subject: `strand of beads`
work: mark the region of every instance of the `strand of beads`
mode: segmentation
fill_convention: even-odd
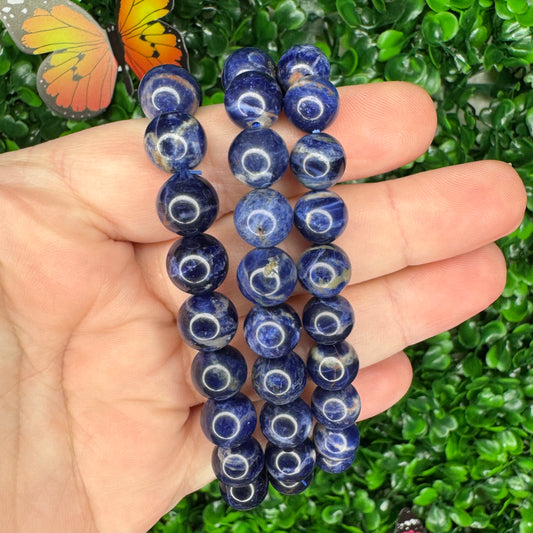
[[[351,271],[349,259],[344,251],[332,242],[341,234],[347,223],[347,210],[341,198],[329,188],[340,180],[345,170],[345,153],[339,142],[323,130],[333,122],[338,112],[339,100],[337,90],[328,80],[330,68],[327,58],[316,46],[300,45],[289,49],[280,59],[278,66],[278,80],[285,91],[284,104],[286,116],[295,126],[307,133],[295,145],[290,154],[290,169],[295,176],[309,191],[297,203],[294,211],[295,225],[303,236],[313,244],[301,255],[297,266],[298,278],[301,284],[312,296],[305,305],[302,316],[303,328],[316,343],[308,354],[307,367],[309,375],[317,386],[312,395],[311,409],[317,422],[313,431],[313,439],[317,454],[317,465],[323,470],[333,473],[342,472],[353,463],[359,443],[359,432],[355,422],[360,412],[360,398],[352,383],[359,369],[358,357],[353,347],[345,340],[353,328],[354,314],[350,304],[340,293],[349,282]]]

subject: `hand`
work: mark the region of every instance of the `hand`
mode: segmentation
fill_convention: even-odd
[[[204,400],[191,385],[188,368],[196,352],[181,341],[174,322],[177,310],[187,296],[173,286],[166,275],[164,258],[174,236],[161,226],[153,206],[157,191],[168,176],[153,167],[141,147],[146,120],[133,120],[99,127],[0,157],[0,204],[3,226],[0,236],[0,328],[2,355],[0,360],[1,526],[2,531],[144,532],[185,495],[212,480],[210,457],[212,446],[200,431],[199,414]],[[355,383],[363,399],[362,419],[383,411],[402,397],[411,383],[411,366],[401,349],[458,324],[487,306],[502,292],[506,274],[503,256],[493,242],[519,225],[525,206],[524,187],[514,170],[505,163],[483,161],[379,183],[336,187],[350,208],[350,223],[338,243],[350,254],[353,270],[351,285],[343,292],[355,309],[356,325],[350,339],[357,349],[363,367]],[[342,88],[341,113],[329,132],[341,141],[347,153],[346,180],[388,172],[420,156],[431,142],[436,123],[433,103],[421,89],[404,83],[392,83]],[[239,130],[229,122],[221,105],[202,108],[197,114],[208,135],[208,153],[200,168],[217,189],[221,203],[219,218],[210,232],[226,245],[231,261],[230,272],[220,291],[230,296],[243,316],[249,307],[236,288],[235,268],[247,249],[234,230],[230,213],[238,198],[249,189],[232,178],[227,165],[227,148]],[[284,247],[296,258],[307,244],[293,232]],[[291,147],[301,134],[282,120],[276,126]],[[294,199],[303,190],[291,176],[281,182],[280,189]],[[307,297],[299,292],[291,301],[300,310]],[[252,360],[240,334],[233,343]]]

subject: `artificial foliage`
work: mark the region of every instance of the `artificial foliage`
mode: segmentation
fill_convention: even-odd
[[[409,395],[387,412],[360,424],[362,441],[357,461],[350,471],[336,476],[319,473],[311,487],[304,494],[285,498],[271,489],[270,498],[256,510],[245,513],[231,510],[222,502],[215,483],[184,499],[152,529],[152,533],[223,532],[363,532],[392,533],[394,520],[403,506],[411,506],[433,533],[483,531],[533,533],[533,459],[530,443],[533,431],[533,337],[531,287],[533,280],[533,198],[530,194],[526,215],[519,229],[499,242],[508,261],[508,281],[503,296],[484,312],[452,330],[409,349],[416,375]],[[514,164],[530,193],[533,185],[533,4],[527,0],[255,0],[179,1],[168,20],[183,32],[190,54],[191,70],[202,85],[206,105],[223,100],[219,76],[224,59],[235,47],[258,46],[276,58],[293,43],[314,42],[331,58],[333,82],[339,85],[370,83],[383,80],[406,80],[422,86],[431,94],[437,106],[439,125],[433,144],[420,159],[393,173],[373,179],[388,179],[429,169],[481,159],[496,158]],[[35,90],[35,74],[41,59],[20,53],[4,30],[0,38],[0,151],[13,150],[106,122],[140,116],[141,110],[119,81],[112,104],[103,115],[87,122],[62,120],[48,112]],[[93,0],[81,3],[104,25],[114,19],[114,1]]]

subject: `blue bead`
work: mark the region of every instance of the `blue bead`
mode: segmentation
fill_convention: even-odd
[[[228,158],[231,171],[238,180],[251,187],[258,188],[266,188],[279,180],[288,167],[289,153],[285,143],[279,134],[269,128],[252,127],[245,129],[236,136],[229,149]]]
[[[254,189],[242,197],[237,204],[234,213],[234,224],[241,238],[253,246],[264,248],[272,247],[284,240],[291,231],[293,223],[293,214],[292,207],[284,196],[276,190],[268,189]]]
[[[313,297],[305,304],[302,315],[302,320],[303,326],[308,334],[315,342],[323,344],[335,344],[345,339],[351,333],[354,323],[354,313],[352,307],[347,299],[342,296],[338,295],[330,298],[321,298]]]
[[[286,116],[293,125],[302,130],[309,133],[326,129],[335,119],[338,113],[339,107],[339,97],[338,92],[334,85],[325,79],[312,76],[306,76],[299,79],[288,88],[283,103]]]
[[[193,294],[200,294],[213,291],[224,281],[228,268],[228,257],[224,246],[215,238],[207,234],[200,234],[189,237],[184,237],[173,243],[167,255],[166,266],[169,277],[178,288],[185,292]]]
[[[230,345],[215,351],[199,351],[193,360],[191,367],[191,379],[197,391],[205,397],[220,400],[226,399],[231,397],[238,393],[246,381],[247,377],[247,367],[245,359],[239,351]]]
[[[248,71],[258,71],[275,78],[276,74],[276,65],[270,56],[260,49],[251,47],[243,47],[231,53],[225,61],[222,71],[221,77],[223,88],[226,89],[234,78],[238,75]]]
[[[359,360],[357,354],[351,344],[345,341],[332,345],[319,344],[312,347],[309,352],[307,360],[307,367],[309,375],[315,384],[323,389],[330,390],[340,390],[351,384],[357,375],[359,368]]]
[[[179,310],[177,324],[181,334],[186,343],[195,348],[208,351],[221,349],[229,343],[236,333],[238,322],[238,315],[234,305],[228,298],[217,292],[202,294],[192,296],[183,303]]]
[[[299,182],[309,189],[318,190],[326,189],[337,183],[344,174],[345,166],[345,153],[339,142],[329,134],[323,133],[311,133],[300,138],[292,149],[289,162],[291,170]]]
[[[263,407],[260,414],[260,426],[265,437],[272,443],[282,448],[293,447],[302,443],[310,435],[313,424],[313,420],[310,408],[303,399],[298,398],[294,401],[283,405],[277,405],[267,402]]]
[[[273,77],[260,72],[248,71],[236,76],[225,91],[224,101],[226,112],[232,121],[242,128],[257,124],[264,127],[270,127],[278,118],[282,110],[283,96],[281,90]]]
[[[306,44],[302,44],[293,46],[282,55],[278,62],[278,81],[283,90],[287,90],[291,85],[304,76],[314,76],[319,78],[328,79],[330,72],[330,65],[327,57],[317,46]]]
[[[290,256],[280,248],[256,248],[247,253],[240,263],[237,270],[237,281],[242,294],[253,303],[267,307],[277,305],[284,302],[292,293],[297,283],[297,276],[296,267]]]
[[[264,500],[268,493],[268,476],[265,469],[253,482],[242,486],[234,487],[219,483],[220,490],[224,501],[233,508],[240,511],[247,511],[256,507]]]
[[[294,224],[304,238],[316,244],[327,244],[339,237],[346,227],[348,219],[348,211],[344,202],[341,197],[332,191],[324,190],[318,191],[311,191],[302,196],[295,205],[294,212]]]
[[[219,205],[217,193],[211,184],[203,178],[187,169],[183,169],[172,176],[162,187],[159,192],[156,205],[158,215],[162,223],[167,229],[183,236],[191,236],[201,233],[209,228],[215,220],[218,213]]]
[[[158,115],[164,113],[176,111],[193,115],[201,104],[202,96],[201,89],[195,78],[185,69],[173,64],[162,64],[152,68],[143,76],[138,89],[138,98],[144,113],[150,120]]]
[[[276,405],[282,405],[292,402],[297,399],[304,390],[307,378],[305,364],[301,358],[295,353],[291,352],[288,356],[273,359],[269,359],[261,357],[257,358],[252,369],[252,380],[253,388],[262,399]]]
[[[205,155],[207,144],[205,132],[196,118],[189,114],[176,112],[171,112],[156,116],[147,126],[144,139],[145,150],[153,163],[159,168],[167,172],[175,172],[184,167],[191,169],[198,165]]]
[[[264,453],[258,441],[252,437],[244,443],[235,447],[215,447],[212,454],[212,468],[218,480],[228,486],[241,486],[252,482],[263,472],[264,466]]]
[[[310,440],[306,439],[303,443],[295,447],[286,449],[278,447],[270,443],[267,444],[265,451],[265,462],[267,470],[271,477],[284,483],[289,483],[303,480],[307,478],[313,471],[316,459],[316,454],[314,446]]]
[[[361,403],[359,395],[353,386],[350,385],[343,389],[338,391],[330,391],[317,387],[313,393],[311,403],[311,408],[317,422],[331,429],[345,429],[355,422],[360,413],[361,407]]]
[[[282,494],[289,495],[294,495],[299,494],[307,489],[310,485],[312,481],[314,476],[314,472],[311,472],[307,477],[299,481],[291,482],[282,482],[278,480],[271,476],[269,476],[270,482],[273,488]]]
[[[297,268],[299,281],[308,292],[317,297],[326,298],[334,296],[340,293],[349,282],[351,274],[351,267],[349,259],[345,252],[340,248],[332,243],[325,245],[317,245],[306,249],[300,257]]]
[[[353,455],[347,459],[332,459],[317,453],[316,461],[316,465],[322,470],[328,473],[337,474],[345,471],[352,466],[357,452],[353,452]]]
[[[202,408],[200,420],[202,429],[206,437],[217,446],[226,447],[234,447],[243,444],[250,439],[255,429],[257,422],[257,415],[253,404],[250,399],[240,392],[234,396],[225,400],[219,400],[209,399]]]
[[[273,358],[285,356],[297,345],[300,338],[302,326],[299,316],[290,305],[284,303],[277,306],[267,308],[257,305],[250,309],[245,319],[243,328],[246,342],[255,353],[264,357]]]
[[[313,440],[317,453],[327,458],[338,460],[346,460],[352,458],[358,447],[360,442],[360,436],[358,426],[354,424],[342,430],[335,430],[329,429],[320,424],[316,424],[313,433]]]

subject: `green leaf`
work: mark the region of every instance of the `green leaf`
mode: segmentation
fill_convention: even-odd
[[[379,61],[385,61],[395,56],[401,52],[405,40],[403,32],[393,29],[389,29],[379,35],[377,42],[377,45],[380,50],[378,57]]]
[[[306,22],[306,15],[298,6],[293,0],[285,0],[278,5],[275,11],[274,20],[280,29],[293,30],[300,28]]]
[[[436,13],[427,13],[423,19],[421,29],[424,39],[429,43],[436,45],[453,39],[457,34],[459,30],[459,22],[457,18],[453,13],[443,11]]]
[[[438,496],[437,492],[434,488],[430,487],[426,487],[421,490],[418,496],[414,498],[413,503],[416,505],[425,506],[429,505],[437,500]]]

